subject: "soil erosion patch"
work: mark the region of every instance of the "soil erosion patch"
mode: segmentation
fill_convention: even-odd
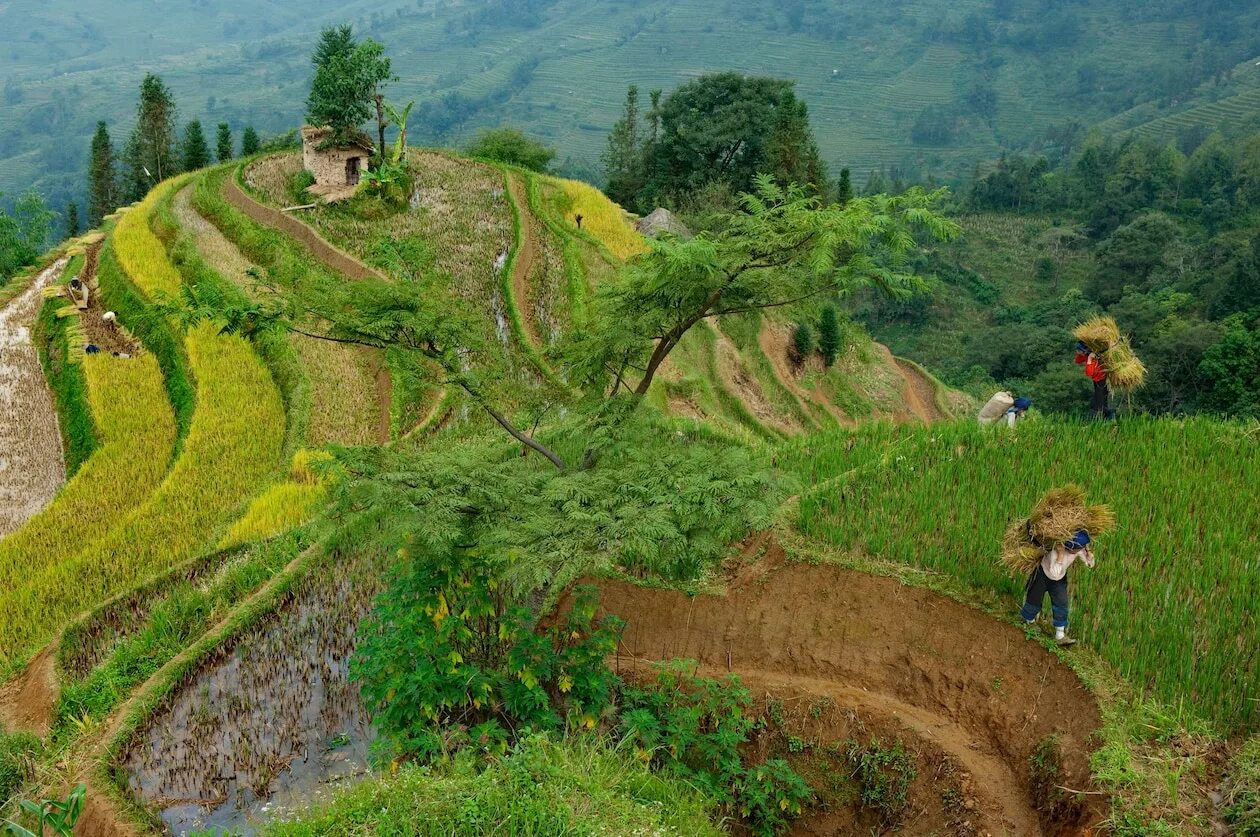
[[[1057,739],[1062,758],[1059,785],[1077,790],[1090,791],[1089,741],[1101,723],[1097,703],[1073,672],[1017,629],[941,596],[888,579],[836,568],[786,562],[776,547],[771,570],[758,578],[737,583],[726,596],[696,596],[639,587],[625,582],[600,582],[604,609],[628,621],[617,663],[624,672],[647,661],[679,658],[697,660],[705,674],[737,673],[751,687],[818,696],[884,723],[896,720],[906,736],[942,749],[966,775],[983,829],[995,834],[1081,834],[1102,817],[1101,796],[1070,797],[1049,812],[1043,795],[1030,792],[1030,757],[1051,738]],[[797,824],[802,833],[815,833],[809,816]]]

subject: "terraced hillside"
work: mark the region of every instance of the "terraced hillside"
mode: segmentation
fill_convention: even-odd
[[[796,311],[711,318],[689,332],[639,407],[643,422],[584,462],[584,406],[570,384],[566,338],[591,318],[594,291],[647,247],[623,212],[589,185],[413,148],[414,191],[393,207],[366,194],[305,209],[297,155],[267,155],[170,179],[82,245],[94,306],[80,312],[52,279],[43,315],[61,326],[41,338],[68,360],[44,370],[63,425],[89,423],[95,442],[52,502],[0,542],[0,721],[13,736],[0,734],[3,796],[35,798],[87,783],[83,834],[328,829],[349,819],[388,831],[393,810],[426,810],[439,834],[484,832],[489,779],[456,763],[373,772],[371,710],[350,673],[360,623],[408,550],[433,547],[445,526],[488,543],[513,557],[504,589],[531,582],[532,629],[572,614],[571,579],[593,573],[607,611],[627,620],[620,642],[607,647],[626,702],[660,676],[650,664],[686,656],[688,676],[737,674],[749,690],[748,778],[790,768],[811,787],[805,801],[782,797],[799,833],[869,833],[896,818],[907,833],[1068,835],[1126,822],[1130,833],[1211,834],[1239,774],[1225,739],[1255,733],[1254,588],[1245,561],[1257,544],[1245,520],[1258,467],[1253,428],[1214,422],[1136,422],[1112,429],[1030,419],[1013,431],[974,427],[971,401],[850,327],[834,366],[789,352]],[[524,772],[533,791],[492,803],[522,805],[544,792],[543,823],[621,825],[687,812],[692,825],[745,813],[658,765],[670,748],[630,733],[611,707],[492,761],[492,770]],[[507,438],[462,389],[390,350],[372,350],[289,331],[224,329],[227,313],[357,282],[432,293],[425,303],[467,312],[464,363],[502,410],[581,467],[556,470]],[[1081,646],[1069,653],[1013,622],[1019,587],[995,563],[1003,527],[1041,490],[1043,478],[1084,480],[1122,515],[1121,531],[1101,544],[1105,563],[1078,588]],[[564,772],[583,749],[591,772],[621,757],[598,734],[640,749],[597,789]],[[898,764],[898,806],[871,801],[864,771]],[[462,618],[445,601],[413,627]],[[1174,514],[1187,499],[1203,512],[1194,526]],[[1205,475],[1189,493],[1180,476],[1192,465]]]

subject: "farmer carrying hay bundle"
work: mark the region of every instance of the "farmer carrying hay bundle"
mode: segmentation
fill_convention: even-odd
[[[1143,385],[1146,369],[1133,352],[1127,337],[1122,335],[1114,319],[1110,317],[1094,317],[1078,326],[1073,332],[1077,340],[1075,362],[1085,367],[1085,374],[1093,381],[1094,390],[1090,410],[1096,418],[1115,419],[1115,413],[1109,400],[1112,390],[1131,391]]]
[[[1076,643],[1067,634],[1070,597],[1066,572],[1078,558],[1088,567],[1094,567],[1094,556],[1090,547],[1092,540],[1114,526],[1114,516],[1106,505],[1087,506],[1083,489],[1073,485],[1048,492],[1039,502],[1029,517],[1014,522],[1006,531],[1000,560],[1016,576],[1027,574],[1025,597],[1020,613],[1027,626],[1034,626],[1040,615],[1045,595],[1049,593],[1056,642],[1064,647]]]

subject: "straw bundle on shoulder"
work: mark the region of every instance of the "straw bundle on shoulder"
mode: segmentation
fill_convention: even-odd
[[[1100,356],[1104,354],[1121,340],[1121,335],[1116,321],[1111,317],[1096,316],[1077,326],[1073,332],[1074,336],[1088,347],[1090,351]]]
[[[1102,356],[1108,379],[1113,388],[1122,391],[1130,391],[1140,388],[1144,383],[1146,372],[1144,364],[1134,353],[1127,337],[1123,337],[1117,342]]]
[[[1114,515],[1106,505],[1087,505],[1084,490],[1074,484],[1048,491],[1038,503],[1030,516],[1014,522],[1006,529],[999,561],[1013,574],[1019,577],[1031,571],[1044,554],[1072,539],[1079,530],[1086,530],[1093,538],[1111,529],[1115,523]]]

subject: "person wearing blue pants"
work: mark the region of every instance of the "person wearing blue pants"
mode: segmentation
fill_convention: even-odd
[[[1093,568],[1095,563],[1093,554],[1089,547],[1091,539],[1086,531],[1080,529],[1071,540],[1047,552],[1029,577],[1025,592],[1025,601],[1020,612],[1026,626],[1034,626],[1041,612],[1045,595],[1049,593],[1056,643],[1062,646],[1075,645],[1075,640],[1067,635],[1070,602],[1067,575],[1068,568],[1079,558],[1087,567]]]

